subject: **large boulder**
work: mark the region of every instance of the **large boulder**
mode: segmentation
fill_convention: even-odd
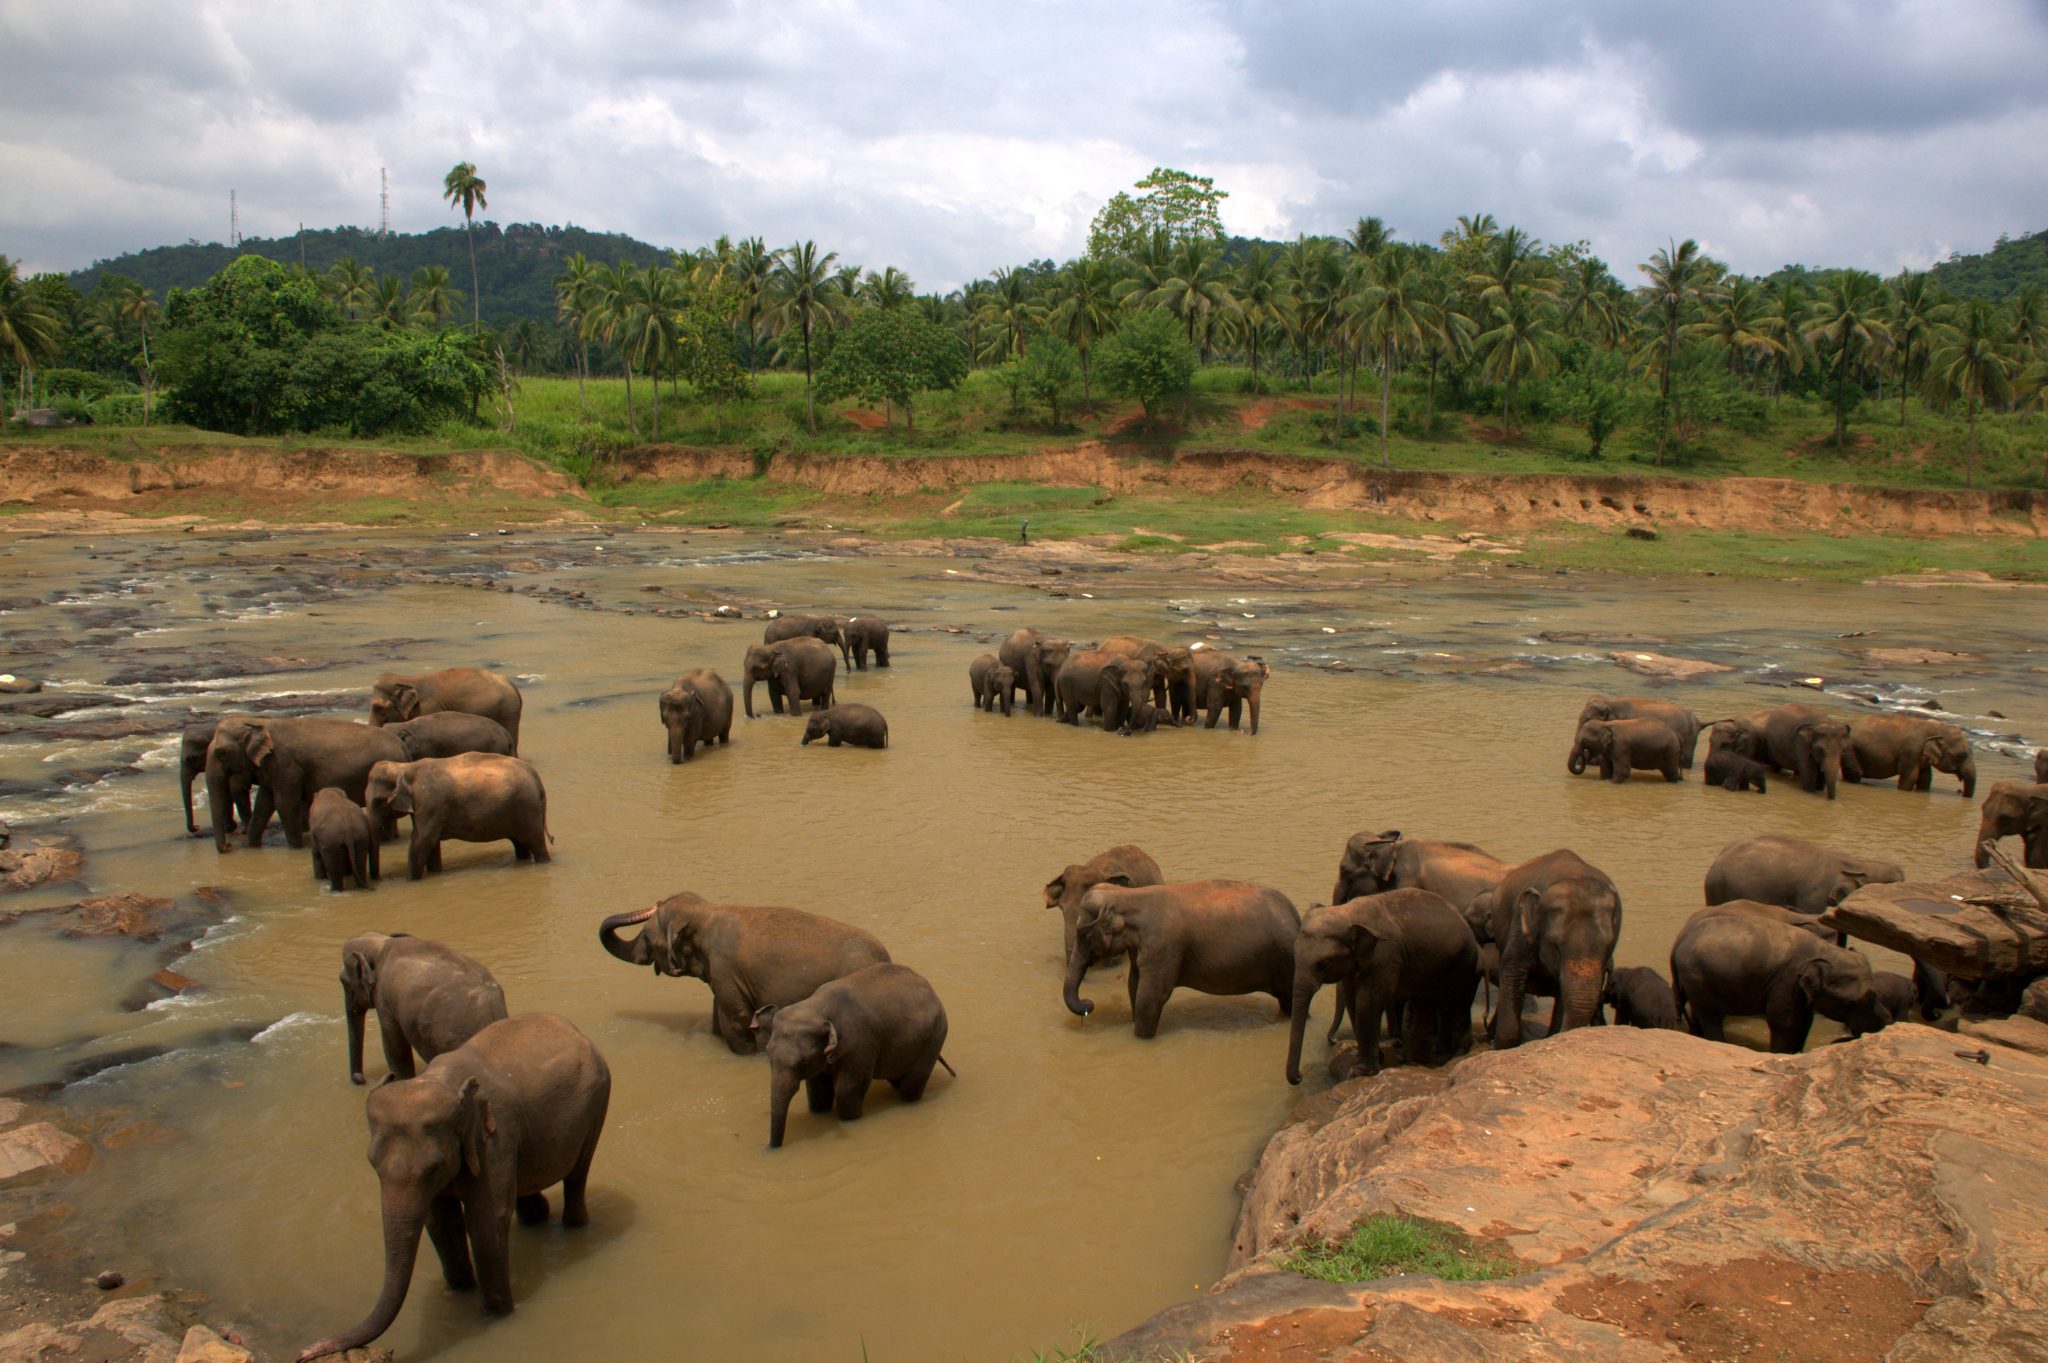
[[[1778,1058],[1669,1031],[1586,1028],[1509,1052],[1480,1054],[1446,1071],[1401,1070],[1340,1086],[1275,1136],[1248,1177],[1227,1275],[1209,1295],[1170,1309],[1105,1347],[1109,1358],[1279,1358],[1292,1340],[1309,1356],[1375,1359],[1886,1357],[1894,1363],[2048,1357],[2048,1231],[2034,1212],[2048,1196],[2048,1172],[2034,1135],[2048,1116],[2048,1060],[2001,1048],[1959,1050],[1956,1036],[1904,1023],[1854,1042]],[[1277,1267],[1304,1240],[1342,1240],[1364,1217],[1387,1212],[1439,1223],[1530,1265],[1527,1274],[1491,1282],[1445,1282],[1421,1275],[1345,1285],[1315,1281]]]

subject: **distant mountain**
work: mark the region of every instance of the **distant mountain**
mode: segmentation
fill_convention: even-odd
[[[465,296],[461,314],[468,314],[469,258],[464,231],[459,225],[417,234],[394,233],[387,237],[363,228],[308,229],[302,235],[274,239],[245,238],[238,247],[215,243],[158,247],[101,261],[68,277],[81,292],[88,292],[103,273],[119,273],[135,279],[162,296],[171,287],[197,287],[240,255],[253,254],[323,272],[348,256],[384,275],[409,280],[415,270],[428,265],[442,265]],[[475,224],[477,268],[485,320],[501,325],[522,318],[550,318],[556,313],[553,281],[567,256],[580,252],[597,264],[626,261],[642,266],[668,261],[670,251],[621,234],[533,224],[499,225],[488,221]]]
[[[2048,291],[2048,228],[2015,238],[2001,235],[1991,252],[1974,255],[1951,254],[1949,259],[1932,267],[1932,272],[1947,293],[1964,298],[1982,298],[2001,303],[2029,284]]]

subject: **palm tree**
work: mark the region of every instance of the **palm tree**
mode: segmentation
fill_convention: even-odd
[[[1489,304],[1505,302],[1524,290],[1533,290],[1548,297],[1557,293],[1557,282],[1550,272],[1548,260],[1537,251],[1535,240],[1520,228],[1513,226],[1486,239],[1486,248],[1482,265],[1468,275],[1467,284],[1479,301]]]
[[[1706,317],[1689,328],[1690,333],[1726,350],[1729,373],[1735,373],[1740,356],[1752,353],[1776,353],[1783,345],[1772,333],[1762,292],[1754,282],[1741,276],[1733,276],[1725,287],[1714,292],[1705,302]]]
[[[1489,379],[1504,382],[1502,414],[1503,433],[1511,428],[1513,395],[1521,378],[1545,376],[1549,369],[1555,337],[1549,318],[1550,308],[1534,290],[1522,290],[1493,305],[1490,315],[1491,327],[1477,336],[1474,347],[1482,359],[1482,373]]]
[[[1236,310],[1237,303],[1229,288],[1229,278],[1219,244],[1204,238],[1189,238],[1174,248],[1169,263],[1170,274],[1157,285],[1146,301],[1171,313],[1182,322],[1191,343],[1197,345],[1205,362],[1207,358],[1209,332],[1218,317]]]
[[[615,262],[598,268],[590,283],[586,328],[620,349],[625,375],[626,403],[629,432],[637,439],[637,426],[632,393],[633,356],[628,346],[636,301],[641,289],[639,270],[629,262]]]
[[[1383,468],[1390,468],[1388,437],[1392,373],[1401,355],[1422,343],[1425,333],[1432,328],[1431,309],[1426,299],[1423,276],[1407,250],[1396,247],[1369,257],[1362,288],[1349,300],[1366,344],[1377,352],[1382,384],[1381,447]]]
[[[1954,321],[1940,327],[1940,338],[1929,361],[1929,388],[1940,401],[1965,400],[1969,434],[1969,459],[1966,469],[1966,487],[1973,487],[1978,458],[1977,409],[1980,402],[2007,401],[2013,393],[2012,376],[2016,366],[2006,352],[2007,340],[1998,310],[1988,300],[1976,299],[1962,303]]]
[[[1462,215],[1458,217],[1453,239],[1458,242],[1483,241],[1492,237],[1498,232],[1498,225],[1493,215],[1488,212],[1471,215]]]
[[[2021,286],[2009,302],[2010,337],[2016,356],[2023,362],[2035,360],[2048,353],[2048,296],[2039,284],[2029,283]]]
[[[1109,261],[1084,255],[1069,264],[1056,278],[1052,287],[1052,306],[1047,319],[1048,328],[1074,346],[1079,355],[1083,379],[1084,406],[1092,412],[1092,394],[1090,386],[1090,357],[1093,344],[1114,328],[1117,273]]]
[[[1376,216],[1359,218],[1347,240],[1353,253],[1366,257],[1375,256],[1391,242],[1391,234],[1383,220]]]
[[[980,320],[996,328],[996,335],[991,339],[986,357],[993,359],[1021,359],[1025,352],[1027,332],[1044,322],[1045,310],[1034,295],[1032,276],[1022,269],[1001,268],[996,271],[978,309]]]
[[[357,320],[375,299],[375,271],[351,256],[342,258],[329,271],[330,286],[336,300],[351,320]]]
[[[909,277],[894,266],[888,266],[878,273],[869,271],[861,285],[861,296],[872,305],[885,311],[908,304],[915,297],[915,284]]]
[[[683,272],[656,264],[639,276],[639,288],[635,290],[628,327],[628,350],[640,360],[643,370],[651,376],[651,439],[659,440],[659,402],[660,382],[663,371],[675,363],[681,347],[680,315],[689,298]]]
[[[1626,332],[1626,319],[1623,308],[1626,293],[1598,258],[1588,256],[1579,261],[1564,285],[1561,303],[1563,325],[1567,332],[1584,332],[1601,350],[1613,350]]]
[[[1336,308],[1343,295],[1344,277],[1342,264],[1328,239],[1298,236],[1296,241],[1283,249],[1283,272],[1289,289],[1283,303],[1283,317],[1299,355],[1304,387],[1309,385],[1313,371],[1321,369],[1322,352],[1336,318]]]
[[[475,164],[464,161],[454,166],[444,178],[444,197],[451,207],[459,205],[464,213],[472,273],[473,330],[480,329],[480,297],[474,248],[473,221],[475,210],[488,207],[486,196],[487,183],[478,176]]]
[[[1900,426],[1907,425],[1907,402],[1910,389],[1921,376],[1927,351],[1937,329],[1950,310],[1941,299],[1939,286],[1928,272],[1906,270],[1892,283],[1891,326],[1893,347],[1899,358]]]
[[[850,302],[859,298],[861,291],[860,287],[864,273],[863,268],[857,265],[843,265],[833,272],[834,284],[841,298]]]
[[[38,363],[54,358],[61,349],[62,324],[40,293],[20,277],[18,266],[5,255],[0,255],[0,352],[17,367],[18,402],[25,405],[33,390],[33,373]]]
[[[149,352],[148,327],[160,310],[151,290],[132,279],[121,287],[115,298],[116,313],[125,320],[135,322],[139,327],[141,351],[141,373],[143,392],[145,426],[150,423],[154,380],[152,363]]]
[[[842,303],[830,273],[837,256],[836,252],[820,253],[814,241],[800,241],[778,253],[771,276],[774,324],[783,329],[794,327],[800,331],[806,384],[807,427],[811,435],[816,435],[812,345],[814,332],[828,326],[838,316]]]
[[[432,328],[438,328],[441,323],[454,309],[456,296],[450,285],[450,274],[444,266],[430,264],[415,271],[411,281],[410,298],[414,317]]]
[[[1828,385],[1835,410],[1835,444],[1840,447],[1846,440],[1846,385],[1856,380],[1857,372],[1891,340],[1890,330],[1882,315],[1885,301],[1883,287],[1875,275],[1859,270],[1837,271],[1823,288],[1815,321],[1806,330],[1806,339],[1815,345],[1817,354],[1824,350],[1833,352]]]
[[[1765,285],[1769,326],[1781,345],[1775,361],[1773,396],[1774,407],[1790,376],[1804,371],[1807,348],[1804,333],[1810,310],[1810,301],[1799,275],[1785,272]]]
[[[1453,280],[1454,266],[1449,256],[1432,252],[1422,272],[1421,295],[1429,306],[1435,325],[1424,334],[1423,342],[1429,361],[1424,430],[1434,430],[1434,392],[1440,365],[1447,361],[1456,363],[1467,353],[1478,331],[1477,323],[1463,310],[1460,293]]]
[[[369,307],[370,320],[387,330],[404,328],[409,324],[412,314],[409,306],[404,282],[392,275],[377,280]]]
[[[591,311],[593,288],[598,270],[580,251],[565,258],[563,271],[553,280],[559,317],[573,327],[578,343],[578,360],[579,406],[588,411],[585,381],[588,371],[588,319]]]
[[[1270,246],[1256,245],[1251,248],[1238,266],[1233,283],[1237,304],[1237,317],[1246,345],[1253,386],[1258,387],[1261,338],[1273,327],[1281,323],[1284,309],[1285,289],[1278,250]]]
[[[1695,240],[1690,239],[1661,248],[1640,268],[1649,280],[1642,297],[1647,321],[1653,326],[1642,356],[1657,369],[1659,378],[1659,407],[1657,465],[1662,467],[1667,452],[1671,422],[1673,369],[1684,327],[1699,306],[1703,289],[1710,283],[1717,267],[1701,253]]]
[[[731,271],[740,295],[737,323],[747,339],[750,370],[758,367],[758,354],[766,317],[771,305],[771,282],[778,254],[767,250],[761,237],[744,238],[734,250]]]

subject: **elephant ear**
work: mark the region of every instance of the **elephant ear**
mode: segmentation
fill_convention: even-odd
[[[486,1147],[496,1131],[495,1116],[489,1100],[481,1095],[479,1079],[472,1077],[465,1081],[459,1092],[458,1121],[461,1131],[461,1142],[464,1164],[471,1177],[480,1177]]]
[[[258,722],[248,725],[248,735],[245,741],[245,751],[252,764],[259,769],[271,761],[275,754],[274,740],[267,724]]]
[[[408,683],[400,683],[392,688],[392,705],[402,720],[410,720],[418,716],[419,698],[416,688]]]
[[[774,1005],[763,1005],[756,1010],[751,1019],[750,1027],[758,1042],[764,1041],[772,1029],[774,1019],[780,1009]]]
[[[1542,892],[1532,886],[1521,891],[1514,904],[1514,918],[1522,936],[1527,940],[1533,941],[1537,935],[1534,930],[1534,917],[1542,898]]]
[[[1348,947],[1356,954],[1369,955],[1386,939],[1386,934],[1364,921],[1353,921],[1349,926],[1346,934]]]
[[[1134,884],[1128,872],[1118,871],[1106,876],[1098,883],[1126,888],[1134,888]]]
[[[411,772],[401,769],[393,773],[391,792],[387,802],[389,810],[396,814],[408,814],[414,812],[414,804]]]
[[[375,967],[364,953],[352,950],[345,958],[341,981],[351,1004],[360,1001],[363,1006],[373,1006],[375,983]]]
[[[1797,975],[1797,983],[1802,992],[1810,999],[1818,996],[1826,988],[1827,964],[1821,956],[1815,955],[1801,966]]]
[[[835,1025],[828,1021],[826,1029],[823,1051],[824,1060],[829,1064],[836,1064],[839,1051],[839,1035]]]
[[[1080,868],[1070,865],[1063,873],[1047,883],[1043,891],[1045,908],[1057,908],[1065,895],[1068,876]]]

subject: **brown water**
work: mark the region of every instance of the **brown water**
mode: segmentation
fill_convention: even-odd
[[[557,845],[551,866],[515,866],[508,845],[449,845],[443,876],[334,896],[281,844],[222,856],[183,833],[172,793],[175,735],[54,743],[32,734],[0,739],[0,780],[139,758],[145,776],[6,801],[16,827],[56,819],[85,842],[93,893],[227,887],[234,916],[179,963],[206,991],[130,1013],[119,1000],[152,965],[148,948],[62,940],[35,918],[0,934],[0,1089],[45,1080],[94,1055],[140,1045],[174,1048],[59,1090],[83,1123],[139,1112],[128,1143],[71,1186],[72,1232],[103,1263],[201,1289],[276,1346],[293,1346],[360,1318],[377,1289],[379,1231],[359,1090],[348,1084],[336,973],[340,941],[369,928],[442,939],[491,965],[515,1009],[561,1012],[594,1038],[616,1075],[611,1117],[593,1172],[589,1229],[515,1232],[515,1316],[495,1323],[443,1287],[426,1246],[408,1305],[385,1342],[409,1360],[567,1358],[992,1359],[1121,1329],[1210,1282],[1223,1266],[1240,1173],[1300,1095],[1283,1081],[1285,1031],[1270,1002],[1176,996],[1157,1041],[1136,1042],[1115,972],[1090,978],[1097,1013],[1083,1022],[1061,1008],[1057,917],[1040,906],[1040,886],[1066,863],[1127,840],[1152,851],[1170,878],[1238,877],[1277,885],[1303,908],[1327,896],[1345,837],[1367,826],[1473,840],[1510,859],[1569,844],[1614,874],[1627,906],[1621,961],[1662,964],[1715,850],[1738,835],[1775,829],[1887,855],[1930,874],[1959,865],[1977,814],[1944,777],[1931,795],[1846,786],[1835,804],[1785,788],[1761,798],[1642,778],[1622,790],[1563,770],[1573,720],[1585,693],[1642,689],[1596,646],[1544,642],[1539,630],[1654,632],[1663,651],[1736,663],[1738,672],[1663,691],[1714,714],[1815,697],[1774,683],[1783,675],[1846,675],[1836,694],[1875,694],[1846,651],[1875,643],[1969,649],[1990,663],[1917,683],[1974,725],[2006,735],[2012,752],[1983,751],[1983,782],[2024,775],[2019,739],[2048,733],[2036,594],[1328,571],[1292,582],[1214,582],[1161,562],[1051,577],[965,559],[823,557],[786,542],[581,532],[503,537],[181,536],[0,542],[8,667],[90,690],[149,647],[181,650],[153,661],[259,654],[323,665],[206,684],[111,686],[141,718],[283,692],[332,692],[334,708],[360,712],[378,670],[478,663],[517,674],[527,695],[523,750],[544,773]],[[626,968],[598,948],[597,920],[686,888],[720,900],[797,905],[867,927],[934,983],[952,1017],[946,1075],[912,1108],[878,1087],[860,1124],[796,1115],[786,1149],[766,1151],[766,1063],[732,1056],[709,1034],[707,988]],[[1128,630],[1176,640],[1208,635],[1275,662],[1259,737],[1195,730],[1127,739],[969,707],[967,661],[1024,622],[1082,639]],[[723,601],[876,613],[904,623],[892,668],[843,679],[839,696],[877,704],[891,721],[889,751],[803,749],[791,719],[736,720],[736,742],[679,768],[667,764],[653,698],[680,670],[708,663],[731,677],[761,625],[648,614]],[[78,886],[11,896],[6,907],[67,902]],[[475,590],[491,579],[541,596]]]

